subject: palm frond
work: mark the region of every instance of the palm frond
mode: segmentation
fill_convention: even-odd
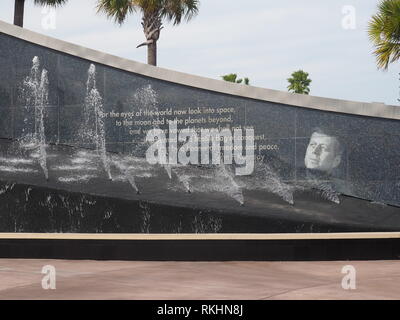
[[[199,0],[98,0],[97,8],[99,12],[104,12],[108,18],[114,19],[117,23],[122,24],[125,20],[128,14],[138,10],[144,15],[142,16],[149,15],[159,14],[160,18],[164,18],[169,21],[172,21],[174,25],[180,24],[183,19],[188,21],[198,13],[199,5]]]
[[[105,13],[108,18],[113,19],[116,23],[121,24],[124,22],[128,14],[133,12],[135,9],[134,5],[134,1],[128,0],[99,0],[97,6],[97,11]]]
[[[34,4],[36,5],[47,6],[51,6],[56,7],[64,5],[68,0],[34,0]]]
[[[287,87],[288,91],[295,93],[308,95],[310,93],[310,89],[309,87],[312,81],[312,80],[308,78],[309,74],[308,73],[303,71],[304,70],[299,70],[292,73],[291,77],[286,80],[290,83]]]
[[[180,24],[182,20],[188,21],[194,17],[198,13],[199,7],[199,0],[165,0],[162,12],[164,17],[169,21],[172,21],[174,25]]]
[[[400,57],[399,53],[400,51],[400,0],[383,0],[378,6],[378,13],[372,17],[368,25],[368,35],[375,48],[374,52],[373,52],[376,57],[378,68],[386,70],[388,69],[390,63],[397,61]]]

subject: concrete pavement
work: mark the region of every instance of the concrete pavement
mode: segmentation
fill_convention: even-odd
[[[174,299],[320,299],[400,299],[400,261],[330,262],[151,262],[103,261],[41,260],[32,260],[0,259],[0,299],[141,299],[145,300]],[[53,265],[56,271],[56,290],[43,290],[41,281],[45,275],[41,273],[44,265]],[[344,275],[341,268],[346,265],[353,265],[356,270],[356,290],[344,290],[341,285]]]

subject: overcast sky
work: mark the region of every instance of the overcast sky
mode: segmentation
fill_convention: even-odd
[[[373,102],[381,102],[398,105],[400,62],[391,65],[388,73],[377,69],[369,40],[366,32],[368,20],[376,11],[378,0],[282,0],[278,1],[258,0],[239,1],[235,0],[201,0],[199,15],[188,23],[177,26],[166,25],[162,32],[158,47],[158,65],[162,67],[212,78],[219,78],[222,74],[235,73],[242,77],[247,76],[255,86],[287,91],[287,79],[293,71],[300,69],[307,71],[313,81],[311,87],[311,95],[351,100]],[[135,49],[137,45],[144,41],[139,15],[132,15],[122,27],[118,26],[101,14],[95,13],[96,0],[70,0],[66,6],[57,10],[56,29],[45,29],[41,26],[44,15],[42,8],[33,6],[33,0],[27,0],[25,26],[26,28],[84,46],[141,62],[146,62],[146,48]],[[0,0],[0,19],[11,23],[13,19],[14,0]],[[343,18],[348,23],[347,15],[342,13],[344,6],[353,6],[355,10],[355,29],[343,29]]]

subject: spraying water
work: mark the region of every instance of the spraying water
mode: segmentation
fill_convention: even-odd
[[[197,234],[212,233],[219,233],[222,228],[222,219],[219,217],[215,217],[207,215],[201,213],[197,215],[196,215],[193,220],[192,225],[193,232]]]
[[[294,204],[293,188],[281,181],[281,179],[277,173],[273,171],[271,167],[268,164],[264,163],[260,166],[261,171],[261,175],[264,180],[264,187],[269,191],[280,196],[282,199],[292,205]]]
[[[328,181],[321,180],[318,176],[311,173],[308,175],[308,179],[306,182],[302,182],[298,183],[296,187],[300,189],[303,188],[308,189],[312,189],[322,198],[329,201],[333,202],[337,204],[340,204],[340,196],[339,198],[340,192],[336,191],[334,186]]]
[[[134,96],[135,103],[139,105],[143,108],[154,114],[152,117],[154,123],[159,123],[160,119],[158,113],[158,109],[157,94],[151,85],[147,85],[137,91]],[[170,180],[172,178],[172,167],[167,164],[163,166]],[[154,124],[153,126],[154,130],[159,128],[159,124]]]
[[[138,195],[140,192],[135,181],[135,180],[134,176],[130,173],[128,168],[125,165],[118,161],[114,161],[114,165],[121,171],[124,176],[128,181],[136,192]]]
[[[165,169],[170,180],[172,179],[172,168],[169,164],[165,164],[164,166],[164,170]]]
[[[234,179],[233,175],[228,170],[224,164],[220,164],[222,165],[218,165],[216,177],[217,179],[222,180],[224,186],[222,191],[235,200],[241,204],[239,205],[244,205],[244,198],[241,187],[238,185]]]
[[[191,193],[192,191],[190,187],[190,176],[186,175],[181,175],[175,172],[178,179],[182,184],[188,193]]]
[[[293,205],[294,203],[294,199],[293,194],[295,187],[288,184],[282,181],[280,177],[273,169],[270,165],[265,162],[256,161],[255,165],[254,172],[251,176],[244,176],[240,178],[242,187],[249,190],[265,190],[281,197],[285,201]]]
[[[39,141],[39,162],[42,169],[47,181],[48,179],[47,159],[46,148],[45,132],[44,121],[44,108],[48,103],[48,86],[49,88],[48,74],[47,70],[43,69],[42,71],[40,84],[39,89],[38,104],[35,110],[35,131]]]
[[[85,101],[85,108],[84,112],[85,118],[84,137],[95,143],[97,152],[99,153],[104,169],[109,179],[112,180],[110,168],[110,162],[107,156],[105,138],[105,124],[103,119],[104,111],[103,101],[96,85],[96,68],[94,64],[91,64],[88,71],[87,87]]]
[[[34,132],[33,134],[25,132],[25,136],[23,138],[23,146],[37,150],[39,163],[45,176],[48,181],[47,155],[46,148],[45,125],[44,126],[45,107],[48,106],[48,97],[49,87],[48,72],[45,68],[40,72],[40,60],[36,55],[32,61],[32,68],[29,76],[24,79],[23,86],[27,104],[26,108],[32,105],[34,106]]]

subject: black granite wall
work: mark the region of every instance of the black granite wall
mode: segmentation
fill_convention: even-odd
[[[211,118],[223,120],[222,127],[253,127],[255,131],[257,154],[277,172],[283,181],[291,183],[306,180],[310,176],[305,164],[306,151],[313,133],[319,128],[329,136],[334,136],[340,144],[340,162],[328,175],[340,193],[388,204],[400,205],[400,121],[320,111],[233,96],[207,91],[150,78],[101,65],[96,65],[96,85],[103,100],[104,110],[109,115],[104,118],[107,151],[143,156],[144,131],[154,125],[135,124],[134,121],[153,121],[155,117],[149,117],[139,113],[150,109],[166,110],[174,115],[158,118],[166,120],[176,118],[184,121],[189,119],[188,111],[199,108],[201,113],[197,115],[190,115],[191,119],[204,118],[205,124],[183,124],[179,127],[217,127]],[[0,33],[0,138],[17,139],[23,136],[25,129],[34,126],[33,114],[24,101],[22,84],[32,68],[32,60],[36,55],[40,60],[40,68],[48,70],[49,82],[49,96],[45,114],[45,130],[47,143],[92,147],[77,133],[82,125],[88,72],[91,62],[32,44]],[[121,113],[138,113],[133,117],[128,116],[124,119],[133,122],[123,124]],[[187,114],[177,116],[175,110]]]

